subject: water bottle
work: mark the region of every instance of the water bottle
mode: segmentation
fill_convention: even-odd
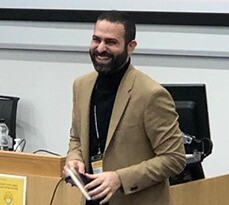
[[[21,152],[22,150],[21,144],[22,140],[19,138],[15,138],[14,141],[15,143],[13,149],[15,152]]]
[[[5,125],[5,121],[4,119],[0,119],[0,150],[9,150],[9,146],[8,137],[9,130],[6,124]]]

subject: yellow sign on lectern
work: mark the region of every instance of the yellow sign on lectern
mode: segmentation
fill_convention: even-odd
[[[0,174],[0,205],[25,205],[26,193],[26,177],[24,176],[9,175],[4,174]]]

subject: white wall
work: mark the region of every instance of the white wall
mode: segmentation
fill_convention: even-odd
[[[19,96],[20,100],[18,105],[17,122],[17,136],[27,139],[26,152],[32,152],[40,148],[66,155],[71,119],[71,99],[73,78],[93,70],[87,52],[93,26],[89,24],[57,23],[19,22],[0,21],[0,94]],[[211,134],[214,145],[213,152],[203,163],[206,176],[214,176],[228,173],[229,168],[227,147],[229,140],[226,133],[227,131],[229,111],[227,107],[229,103],[229,96],[227,90],[229,86],[229,51],[228,40],[229,28],[217,27],[162,26],[137,25],[138,33],[137,37],[139,44],[132,61],[137,67],[161,83],[205,83],[207,87],[207,92]]]
[[[180,0],[151,0],[150,2],[147,0],[141,0],[140,4],[137,2],[133,3],[133,0],[125,0],[125,3],[121,0],[112,1],[102,0],[96,2],[96,5],[93,0],[86,0],[82,1],[72,0],[48,0],[50,1],[42,0],[38,0],[34,1],[28,0],[18,0],[16,1],[0,0],[0,8],[28,8],[51,9],[77,9],[90,10],[113,9],[123,10],[146,11],[166,11],[185,12],[183,11],[190,12],[215,12],[228,13],[229,3],[225,0],[207,0],[203,1],[195,0],[190,0],[186,1]]]

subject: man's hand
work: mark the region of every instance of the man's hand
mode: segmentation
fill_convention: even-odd
[[[84,163],[78,160],[71,160],[67,162],[67,163],[64,167],[62,172],[63,176],[63,178],[67,176],[68,175],[66,170],[69,168],[73,171],[73,174],[76,170],[77,171],[82,174],[85,174],[85,167]]]
[[[103,200],[99,203],[101,204],[105,204],[111,197],[121,185],[121,182],[117,173],[113,171],[111,172],[105,172],[97,174],[86,174],[86,178],[87,177],[93,181],[89,183],[84,187],[88,190],[90,190],[89,193],[89,194],[92,198],[92,200],[103,198]]]

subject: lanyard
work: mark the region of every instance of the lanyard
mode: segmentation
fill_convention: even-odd
[[[98,153],[100,156],[101,152],[100,143],[100,139],[98,127],[97,114],[96,104],[95,106],[94,104],[94,117],[95,125],[96,135],[98,142]]]
[[[93,172],[93,174],[95,174],[103,172],[103,162],[102,158],[103,156],[101,152],[100,143],[100,139],[98,127],[97,114],[96,109],[96,105],[94,105],[94,117],[95,125],[96,135],[98,143],[98,151],[97,155],[92,156],[91,159],[91,165]]]

